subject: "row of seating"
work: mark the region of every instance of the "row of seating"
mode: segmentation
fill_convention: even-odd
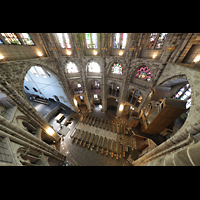
[[[125,146],[120,144],[121,143],[114,141],[116,140],[108,139],[106,139],[108,138],[93,134],[87,131],[84,131],[79,129],[75,129],[75,131],[70,135],[72,144],[75,141],[76,144],[82,145],[85,147],[87,144],[88,149],[91,148],[96,148],[96,152],[99,152],[101,148],[101,151],[102,155],[105,151],[107,156],[108,155],[111,154],[112,159],[113,158],[115,154],[117,160],[118,159],[121,157],[122,149],[123,146],[123,155],[125,158]]]
[[[120,134],[127,134],[126,127],[126,126],[120,123],[121,122],[117,123],[116,123],[110,120],[104,119],[100,117],[92,116],[88,114],[84,115],[83,114],[81,121],[83,124],[87,124],[91,126],[93,126],[109,131],[114,132]]]

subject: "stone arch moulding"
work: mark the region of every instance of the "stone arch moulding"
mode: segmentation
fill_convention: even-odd
[[[192,95],[192,99],[191,104],[190,111],[186,120],[182,127],[179,130],[175,135],[178,134],[184,133],[186,132],[194,135],[200,132],[200,106],[200,99],[198,95],[199,93],[199,86],[200,82],[199,79],[200,75],[200,71],[193,69],[192,71],[191,69],[178,64],[170,63],[169,62],[158,81],[158,85],[162,85],[171,80],[179,79],[181,78],[185,78],[188,82],[190,84]],[[169,75],[174,73],[174,76]]]
[[[162,86],[166,83],[173,80],[180,79],[187,79],[187,76],[184,74],[180,75],[173,76],[171,77],[166,79],[159,84],[159,86]]]
[[[114,60],[110,62],[109,62],[106,68],[107,68],[106,72],[108,76],[111,72],[111,68],[114,63],[118,62],[123,68],[123,75],[124,73],[124,68],[125,70],[124,66],[126,65],[123,65],[123,62],[119,60]]]

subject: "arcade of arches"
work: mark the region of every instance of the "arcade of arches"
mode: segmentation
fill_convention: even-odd
[[[190,165],[200,165],[200,97],[200,59],[199,55],[200,45],[200,34],[195,33],[49,33],[0,33],[0,40],[0,166],[47,166],[52,165],[73,166],[77,165],[90,166],[139,166],[144,165],[148,166],[157,165],[165,166]]]

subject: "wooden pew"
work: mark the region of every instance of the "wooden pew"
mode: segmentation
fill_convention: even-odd
[[[113,126],[112,125],[113,121],[110,121],[110,127],[109,128],[110,132],[113,132]]]
[[[113,139],[112,146],[112,151],[111,156],[113,159],[114,154],[116,154],[116,143]]]
[[[91,124],[93,127],[95,125],[97,118],[96,116]]]
[[[109,131],[110,125],[110,120],[108,120],[107,126],[106,130]]]
[[[101,136],[98,143],[97,148],[96,152],[97,151],[98,152],[100,147],[101,147],[103,141],[103,137]]]
[[[117,124],[116,127],[116,133],[120,134],[120,130],[119,126],[121,125]]]
[[[110,138],[108,141],[108,147],[106,153],[106,155],[108,155],[110,151],[111,153],[112,149],[112,140]]]
[[[76,139],[79,133],[80,129],[77,129],[77,130],[71,140],[71,142],[75,141],[73,140]]]
[[[100,122],[98,127],[101,128],[103,121],[102,117],[101,119],[100,117]]]
[[[94,118],[94,116],[91,116],[90,121],[89,119],[88,125],[92,125],[91,124]]]
[[[103,143],[102,149],[101,153],[103,154],[103,151],[107,149],[108,142],[106,137],[105,136]]]
[[[85,123],[86,120],[89,115],[87,113],[85,116],[84,114],[81,122],[84,123]]]
[[[123,157],[125,157],[125,145],[123,145]]]
[[[90,146],[92,143],[95,136],[95,134],[92,134],[89,140],[88,144],[88,148],[90,148]]]
[[[116,144],[116,148],[117,152],[116,159],[118,159],[121,154],[121,145],[118,141]]]
[[[106,127],[107,121],[106,119],[104,121],[103,128],[105,131]]]
[[[80,145],[82,145],[82,141],[83,143],[85,136],[86,138],[87,132],[87,131],[84,131],[84,132],[80,140]]]
[[[97,144],[99,137],[98,135],[95,135],[94,142],[93,140],[92,147],[90,148],[94,148]]]
[[[89,139],[91,135],[91,134],[92,133],[88,132],[85,139],[83,146],[85,147],[85,146]]]
[[[90,119],[91,119],[92,115],[91,117],[90,114],[85,123],[86,124],[88,124]]]
[[[75,128],[75,130],[71,133],[70,137],[72,138],[74,135],[74,134],[79,130]]]
[[[82,130],[80,130],[80,132],[78,136],[77,137],[76,144],[77,144],[82,136],[82,135],[84,131]]]
[[[99,117],[95,125],[97,128],[99,126],[100,120],[102,118]]]

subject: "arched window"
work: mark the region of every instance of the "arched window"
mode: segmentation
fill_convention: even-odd
[[[176,92],[176,94],[171,98],[183,100],[187,100],[186,107],[186,109],[189,109],[191,105],[191,89],[189,83],[187,84]]]
[[[129,35],[126,33],[115,33],[114,40],[114,49],[125,49],[127,41],[127,37]]]
[[[80,83],[76,84],[73,84],[74,95],[75,94],[82,94],[83,92],[82,87]]]
[[[90,49],[97,49],[97,33],[85,33],[86,45],[87,48]]]
[[[67,68],[67,72],[70,73],[77,73],[78,72],[77,65],[76,67],[75,63],[69,62],[66,67]]]
[[[93,61],[89,63],[88,67],[88,71],[91,72],[99,73],[100,72],[100,68],[99,64]]]
[[[141,92],[138,91],[134,89],[133,89],[131,90],[130,90],[128,94],[128,98],[127,101],[137,107],[139,106],[142,100]]]
[[[96,81],[91,81],[91,86],[90,84],[91,89],[91,93],[95,93],[100,92],[100,88],[101,90],[100,86],[100,82]]]
[[[68,33],[57,33],[57,35],[60,45],[61,48],[64,48],[71,49],[71,46],[69,37]]]
[[[114,96],[119,97],[120,89],[119,85],[117,85],[114,83],[110,83],[109,88],[109,95],[110,95]]]
[[[120,64],[117,62],[113,64],[111,70],[113,71],[111,72],[115,74],[119,74],[122,75],[123,73],[123,67],[120,65],[122,64]]]
[[[147,80],[149,82],[151,78],[151,74],[150,70],[147,66],[143,66],[139,68],[141,69],[137,70],[136,77],[136,78],[144,80]]]
[[[25,45],[34,45],[34,43],[30,35],[31,34],[25,33],[19,33],[19,34],[21,37]]]
[[[159,33],[161,34],[155,33],[151,33],[148,41],[146,47],[148,49],[161,49],[163,46],[166,39],[168,33]],[[156,41],[156,45],[155,43]]]

